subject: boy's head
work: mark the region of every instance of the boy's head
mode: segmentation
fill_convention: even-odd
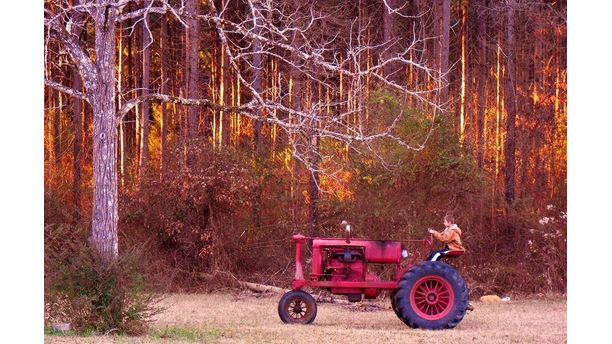
[[[455,222],[453,215],[447,214],[444,218],[444,224],[447,228],[448,227],[452,226]]]

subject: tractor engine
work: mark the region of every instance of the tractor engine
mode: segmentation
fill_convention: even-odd
[[[380,280],[378,276],[367,272],[367,269],[364,250],[362,247],[352,247],[348,248],[336,247],[325,249],[323,267],[324,276],[329,280],[333,282],[351,282],[374,281]],[[349,301],[353,302],[357,302],[361,300],[363,293],[367,299],[378,297],[379,289],[367,288],[369,289],[342,287],[333,287],[329,290],[334,294],[347,295]]]
[[[352,247],[350,248],[329,248],[325,249],[324,274],[327,279],[334,282],[355,281],[363,281],[366,268],[363,249]],[[361,300],[362,289],[358,288],[335,287],[330,289],[333,294],[340,294],[348,296],[349,301],[356,302]]]
[[[351,285],[355,282],[380,282],[379,275],[368,272],[368,263],[385,264],[399,264],[401,259],[401,243],[397,241],[378,241],[352,240],[348,243],[344,240],[314,238],[312,249],[312,269],[310,275],[311,280],[333,282],[327,287],[333,294],[346,295],[351,302],[359,302],[363,296],[368,299],[376,298],[382,289]]]

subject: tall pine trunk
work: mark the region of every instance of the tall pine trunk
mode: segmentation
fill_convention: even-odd
[[[467,2],[462,6],[461,31],[461,81],[460,96],[459,119],[459,137],[461,146],[465,143],[466,135],[465,129],[466,127],[466,109],[467,67],[468,62],[467,59],[467,9],[468,4]]]
[[[386,49],[384,59],[390,59],[399,49],[397,41],[398,36],[396,32],[396,22],[395,18],[396,14],[392,13],[383,4],[383,40],[385,44],[394,41],[394,44],[390,46]],[[400,81],[402,77],[401,70],[397,63],[387,63],[383,68],[384,77],[389,80]],[[387,4],[393,9],[397,9],[399,7],[396,0],[387,0]]]
[[[167,27],[167,18],[163,17],[161,18],[160,39],[160,50],[161,84],[161,94],[167,94],[168,90],[169,77],[167,62],[167,57],[168,53],[166,50],[170,47],[168,46]],[[161,147],[160,170],[160,179],[164,179],[167,172],[167,129],[168,125],[167,120],[167,104],[161,104],[161,119],[160,123],[161,129]]]
[[[254,223],[256,228],[261,227],[262,190],[263,186],[263,182],[261,177],[262,171],[259,170],[262,168],[260,160],[263,158],[262,149],[262,119],[263,113],[258,109],[257,118],[253,121],[254,137],[254,155],[258,178],[257,179],[257,184],[255,188],[255,198],[253,210],[254,212]],[[255,92],[262,94],[262,88],[263,68],[261,49],[262,51],[262,45],[259,39],[254,39],[252,51],[253,52],[252,63],[253,67],[252,71],[253,75],[253,79],[252,86]],[[257,25],[263,25],[262,10],[260,2],[254,2],[254,9],[255,33],[260,34],[261,30]]]
[[[142,96],[146,96],[149,94],[150,78],[150,64],[151,48],[152,42],[148,16],[145,16],[143,21],[141,33],[142,37],[141,39],[143,52],[142,61]],[[149,131],[150,103],[148,100],[144,100],[142,106],[142,114],[141,121],[142,125],[141,146],[141,150],[139,164],[139,183],[141,183],[146,172],[149,155]],[[145,7],[150,6],[151,0],[145,1]]]
[[[115,81],[115,24],[116,10],[109,6],[104,6],[92,11],[95,25],[95,65],[97,76],[95,81],[89,80],[93,89],[89,91],[93,114],[93,172],[94,180],[91,242],[100,255],[104,264],[109,264],[118,257],[118,237],[117,232],[118,220],[116,156],[117,152],[117,127],[115,105],[116,94]]]
[[[188,98],[199,99],[200,94],[199,89],[199,43],[200,29],[198,19],[194,18],[188,20],[187,39],[188,43],[187,60],[188,65],[187,90],[187,94]],[[190,106],[187,111],[188,133],[188,138],[192,141],[197,137],[198,131],[198,115],[199,109],[194,106]],[[199,0],[187,0],[187,12],[193,15],[199,14]],[[187,159],[188,165],[193,166],[195,158],[191,149],[187,153]]]
[[[506,140],[504,149],[505,163],[504,171],[505,173],[505,199],[508,205],[512,205],[515,198],[515,175],[516,161],[515,157],[516,145],[516,130],[517,100],[514,82],[515,72],[514,51],[514,0],[508,0],[506,12],[507,19],[505,48],[506,62],[506,81],[505,104],[507,109],[506,126]]]
[[[439,63],[440,69],[439,69],[441,78],[439,86],[440,88],[440,102],[444,104],[448,102],[448,71],[449,53],[450,31],[450,0],[439,0],[440,7],[439,28],[440,43],[439,50]]]
[[[72,116],[74,136],[73,149],[73,203],[76,217],[80,217],[81,203],[81,162],[82,140],[82,100],[77,98],[72,98]],[[72,85],[73,89],[80,91],[82,90],[82,82],[81,77],[76,70],[73,70],[72,77]]]
[[[478,45],[478,79],[477,77],[478,89],[477,140],[477,160],[479,168],[483,169],[484,163],[484,131],[485,109],[485,85],[487,80],[488,80],[486,71],[488,66],[487,62],[486,41],[486,11],[484,8],[485,2],[483,1],[477,5],[479,5],[477,11],[478,14],[477,19]]]

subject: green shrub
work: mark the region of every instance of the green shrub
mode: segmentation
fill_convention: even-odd
[[[73,331],[80,334],[94,332],[103,334],[108,333],[120,333],[134,335],[146,333],[148,329],[147,323],[162,310],[158,305],[160,296],[149,291],[144,277],[139,271],[139,264],[142,248],[124,252],[111,266],[104,266],[92,248],[79,239],[82,229],[64,225],[60,226],[48,225],[45,229],[46,234],[45,271],[45,321],[47,327],[58,321],[70,323]],[[64,245],[56,245],[60,241]]]

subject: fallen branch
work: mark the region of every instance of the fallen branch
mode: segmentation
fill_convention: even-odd
[[[242,281],[238,281],[239,285],[243,287],[251,290],[257,292],[264,293],[268,292],[277,293],[284,293],[290,290],[284,289],[279,287],[261,284],[249,282]]]
[[[316,298],[316,301],[322,303],[343,304],[347,305],[352,304],[347,300],[341,299],[337,299],[327,293],[323,291],[320,291]]]

